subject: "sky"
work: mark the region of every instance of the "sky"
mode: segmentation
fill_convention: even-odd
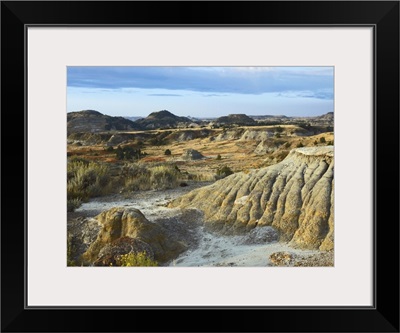
[[[204,118],[239,113],[251,115],[315,116],[334,111],[334,67],[150,67],[146,66],[126,67],[68,66],[67,71],[67,112],[85,110],[96,110],[104,114],[115,116],[145,117],[153,111],[167,110],[179,116],[187,116]]]

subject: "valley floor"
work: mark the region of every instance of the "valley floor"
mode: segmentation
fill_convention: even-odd
[[[257,241],[259,230],[254,230],[251,240],[245,236],[224,236],[206,231],[203,226],[199,225],[192,228],[197,242],[189,249],[167,265],[172,266],[182,266],[186,267],[193,266],[244,266],[248,267],[263,266],[275,266],[270,261],[270,255],[279,252],[289,253],[293,259],[288,266],[333,266],[333,252],[327,255],[318,251],[293,249],[286,244],[274,241],[268,242]],[[73,213],[68,214],[69,225],[78,218],[93,217],[104,211],[116,206],[137,208],[145,215],[148,220],[157,223],[162,223],[162,221],[179,215],[179,209],[166,208],[168,202],[192,190],[210,184],[206,183],[191,182],[188,186],[162,191],[146,191],[134,192],[128,196],[120,194],[93,199],[84,204]]]

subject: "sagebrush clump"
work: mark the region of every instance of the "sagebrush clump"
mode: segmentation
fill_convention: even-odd
[[[77,159],[75,160],[69,160],[67,167],[67,203],[70,209],[76,209],[81,201],[86,201],[90,198],[107,194],[110,190],[110,179],[108,167],[100,163],[92,162]]]
[[[165,165],[147,166],[139,164],[131,164],[124,167],[125,187],[125,191],[155,190],[163,190],[178,187],[180,179],[180,173],[176,167],[171,165]]]
[[[218,168],[216,173],[218,178],[224,178],[234,173],[228,166],[224,166],[220,168]]]

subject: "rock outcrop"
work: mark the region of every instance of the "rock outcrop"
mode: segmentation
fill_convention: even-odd
[[[101,226],[101,228],[96,239],[82,256],[83,260],[88,263],[94,263],[98,265],[106,264],[112,261],[114,256],[124,254],[131,252],[139,252],[144,251],[150,254],[157,261],[162,263],[171,260],[187,249],[187,246],[174,234],[159,224],[148,221],[142,213],[138,210],[133,208],[115,207],[101,213],[95,218]]]
[[[279,233],[280,240],[290,242],[291,245],[302,248],[329,250],[333,249],[334,237],[334,207],[333,203],[334,185],[334,169],[333,146],[298,148],[291,151],[283,161],[274,165],[247,173],[236,173],[216,182],[209,186],[195,190],[171,202],[169,207],[196,208],[203,212],[205,225],[212,230],[217,230],[226,234],[240,234],[260,226],[273,226]]]
[[[182,155],[182,158],[186,160],[199,160],[205,158],[201,153],[194,149],[188,149],[184,151]]]
[[[262,140],[257,146],[254,151],[255,154],[262,155],[275,152],[282,143],[281,142],[276,140],[266,139],[267,140]]]

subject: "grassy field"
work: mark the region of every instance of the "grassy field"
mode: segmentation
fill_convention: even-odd
[[[334,136],[332,131],[308,136],[304,136],[303,129],[293,125],[274,126],[240,127],[222,129],[209,129],[208,135],[192,139],[180,139],[188,133],[194,137],[198,136],[203,129],[190,129],[190,131],[180,129],[158,130],[142,132],[119,132],[115,134],[133,134],[144,137],[145,140],[131,139],[112,146],[107,142],[89,144],[75,141],[67,145],[68,163],[68,211],[72,211],[82,203],[93,197],[122,192],[154,190],[163,190],[180,186],[185,186],[185,181],[214,181],[234,172],[247,172],[251,169],[256,169],[268,166],[282,161],[292,149],[299,147],[333,145]],[[189,159],[183,155],[187,149],[194,149],[204,157],[200,159]]]

